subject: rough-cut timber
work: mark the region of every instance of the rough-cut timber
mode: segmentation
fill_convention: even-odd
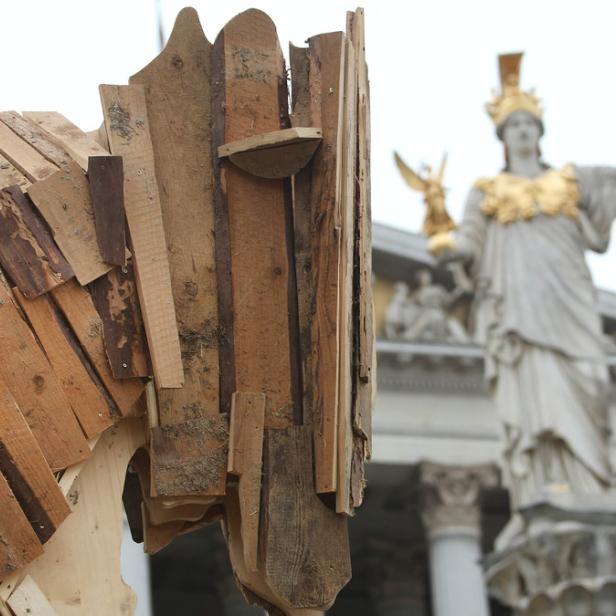
[[[58,616],[56,611],[52,607],[46,597],[31,576],[27,575],[17,588],[11,595],[7,603],[10,607],[15,616]]]
[[[105,351],[114,377],[120,379],[151,376],[151,371],[148,360],[147,344],[143,327],[132,262],[129,261],[125,268],[115,268],[91,284],[92,299],[102,322]]]
[[[294,414],[292,354],[293,344],[290,333],[289,260],[288,239],[286,234],[285,187],[283,180],[267,180],[250,175],[226,161],[221,162],[221,181],[228,205],[231,257],[235,383],[236,391],[259,392],[266,394],[266,425],[283,427],[292,424]],[[224,131],[216,136],[225,140],[219,145],[281,128],[281,116],[286,119],[287,101],[278,88],[285,83],[284,63],[275,28],[268,16],[258,10],[249,10],[237,16],[226,25],[215,44],[215,54],[222,54],[217,63],[217,71],[212,77],[216,88],[224,88],[224,108],[213,108],[213,115],[224,114]]]
[[[0,473],[0,502],[2,506],[0,510],[0,580],[19,569],[43,553],[43,548],[38,538],[20,507],[5,478]]]
[[[7,159],[22,173],[31,181],[41,180],[57,171],[58,167],[54,164],[50,162],[35,149],[15,133],[4,123],[0,122],[0,152]]]
[[[312,397],[314,422],[315,480],[317,492],[332,492],[337,490],[337,436],[339,393],[339,369],[338,354],[340,334],[339,305],[341,235],[340,222],[340,173],[342,158],[342,124],[344,95],[344,34],[332,33],[309,38],[311,111],[312,121],[322,127],[323,142],[312,161],[312,177],[310,214],[311,218],[313,290],[314,311],[311,328],[311,363],[313,371],[309,380],[313,387]]]
[[[18,289],[13,289],[14,295],[18,301],[39,341],[82,428],[88,439],[94,438],[113,423],[108,402],[104,393],[99,389],[84,364],[86,360],[75,342],[71,340],[72,335],[53,304],[48,298],[43,296],[30,300],[24,297]]]
[[[130,417],[137,412],[135,404],[144,391],[144,384],[139,380],[118,380],[113,377],[105,351],[103,339],[103,324],[88,292],[73,281],[53,290],[52,294],[55,301],[61,310],[78,340],[123,417]]]
[[[124,209],[123,172],[122,158],[118,156],[93,156],[88,159],[88,174],[97,240],[101,255],[105,262],[115,265],[124,266],[126,262],[125,215]]]
[[[166,242],[155,170],[154,154],[150,137],[144,87],[140,85],[120,86],[100,85],[100,93],[110,146],[113,154],[122,156],[124,161],[124,186],[125,208],[130,234],[140,302],[156,384],[158,388],[181,388],[184,382],[184,377],[172,290]]]
[[[93,139],[61,114],[56,112],[24,112],[23,116],[37,125],[51,141],[66,151],[71,157],[83,170],[87,172],[88,160],[90,156],[108,155],[110,153]]]
[[[60,170],[42,181],[34,183],[28,189],[28,193],[49,226],[60,249],[72,268],[81,285],[85,285],[101,276],[111,269],[111,265],[105,263],[98,246],[95,227],[93,209],[88,181],[83,171],[75,162],[70,162],[66,170]]]
[[[40,153],[44,157],[49,161],[62,169],[66,168],[71,160],[69,155],[60,147],[53,143],[41,129],[33,122],[23,117],[15,111],[0,112],[0,121],[4,123],[20,137]]]
[[[40,446],[50,467],[54,471],[60,470],[87,458],[90,452],[86,440],[72,411],[68,400],[53,370],[30,329],[21,316],[8,288],[0,281],[0,372]]]
[[[60,489],[38,444],[19,409],[5,382],[0,377],[0,470],[8,482],[21,507],[42,544],[46,542],[69,514],[70,508]]]
[[[271,506],[265,508],[265,517],[260,537],[265,555],[265,575],[272,592],[290,607],[297,608],[329,609],[341,587],[350,579],[351,571],[346,518],[335,513],[324,504],[314,490],[312,467],[312,431],[310,426],[296,426],[286,429],[267,429],[265,453],[264,503]]]
[[[28,198],[23,194],[18,186],[14,186],[0,190],[0,264],[27,297],[35,297],[65,282],[74,276],[72,269],[61,253],[40,216]]]
[[[233,397],[230,428],[229,443],[228,472],[239,477],[238,491],[241,517],[241,530],[245,563],[250,571],[258,571],[258,542],[260,511],[263,441],[264,433],[265,398],[263,394],[236,392]]]

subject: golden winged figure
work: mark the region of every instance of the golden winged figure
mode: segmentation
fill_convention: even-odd
[[[402,159],[397,152],[394,152],[395,161],[403,178],[411,188],[424,194],[424,200],[427,208],[422,228],[423,233],[429,237],[447,232],[456,226],[445,207],[445,192],[443,184],[443,180],[447,157],[445,153],[437,174],[433,174],[431,168],[427,166],[427,175],[423,177],[413,171]]]

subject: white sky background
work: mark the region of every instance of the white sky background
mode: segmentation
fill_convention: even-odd
[[[535,87],[545,106],[546,135],[541,143],[545,160],[556,167],[566,163],[616,165],[616,73],[616,3],[597,0],[437,0],[398,2],[365,0],[367,49],[372,95],[372,164],[373,216],[376,221],[418,231],[423,217],[422,197],[406,188],[393,163],[392,151],[396,148],[415,169],[422,163],[438,164],[444,150],[450,154],[445,183],[449,187],[448,206],[455,219],[460,217],[466,193],[477,177],[496,173],[502,164],[502,148],[482,107],[498,83],[496,57],[499,52],[525,51],[522,80],[523,88]],[[58,110],[87,131],[99,125],[102,117],[97,88],[99,83],[127,83],[128,77],[149,62],[158,52],[155,0],[54,0],[0,0],[0,21],[2,25],[0,110]],[[346,11],[356,8],[354,2],[338,0],[305,2],[277,1],[194,1],[210,42],[228,19],[253,5],[266,11],[276,23],[284,51],[290,41],[299,46],[310,35],[344,29]],[[607,255],[589,257],[597,285],[616,291],[616,240]],[[169,35],[175,15],[185,3],[174,0],[161,0],[165,35]]]

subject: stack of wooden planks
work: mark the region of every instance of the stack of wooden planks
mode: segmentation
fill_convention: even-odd
[[[56,112],[0,113],[0,576],[0,580],[34,559],[71,510],[61,478],[87,459],[99,434],[124,418],[143,416],[146,444],[132,458],[133,479],[125,484],[124,500],[134,536],[145,542],[145,551],[156,552],[178,534],[222,518],[234,570],[247,599],[275,613],[327,609],[351,575],[346,519],[363,500],[363,463],[371,448],[370,422],[375,377],[370,263],[369,102],[362,9],[348,14],[346,31],[311,37],[306,48],[290,47],[291,103],[289,107],[287,71],[274,24],[266,14],[252,9],[230,20],[212,44],[207,41],[194,9],[183,9],[164,51],[125,85],[100,86],[104,127],[88,135]]]

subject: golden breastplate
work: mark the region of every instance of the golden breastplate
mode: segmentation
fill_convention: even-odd
[[[476,182],[475,186],[484,192],[485,196],[480,208],[486,215],[493,216],[501,223],[506,224],[519,220],[533,218],[539,214],[562,215],[575,219],[578,214],[579,189],[576,180],[575,171],[570,164],[559,170],[549,170],[534,179],[525,178],[504,172],[492,178],[482,178]]]

